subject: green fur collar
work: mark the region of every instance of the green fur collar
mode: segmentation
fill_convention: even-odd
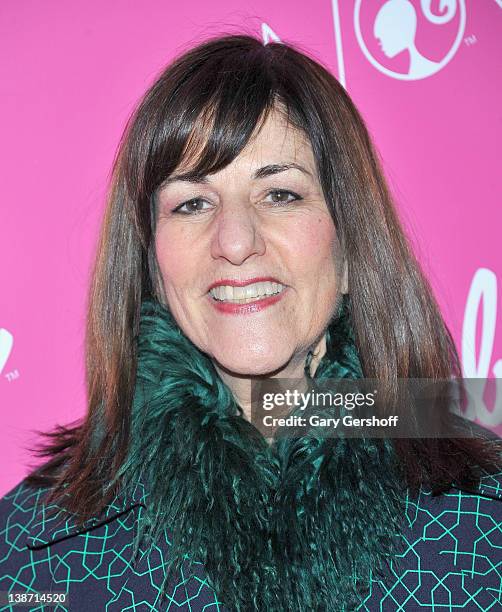
[[[404,516],[405,496],[393,447],[388,440],[324,438],[309,437],[275,440],[272,445],[242,416],[229,389],[219,377],[209,357],[197,349],[176,324],[169,312],[159,303],[150,299],[142,302],[138,355],[138,365],[130,452],[118,475],[126,489],[133,489],[140,478],[148,482],[149,504],[136,539],[152,543],[167,529],[171,535],[171,562],[168,571],[189,568],[191,562],[203,562],[209,581],[221,601],[231,610],[252,610],[272,612],[350,610],[357,606],[358,595],[363,595],[371,577],[384,571],[390,556],[399,552],[399,534]],[[345,296],[327,331],[327,351],[315,374],[315,378],[362,377],[350,321],[348,296]]]

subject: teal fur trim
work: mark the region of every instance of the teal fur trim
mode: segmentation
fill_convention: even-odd
[[[403,523],[405,491],[391,440],[353,439],[309,436],[274,440],[271,446],[255,427],[244,418],[231,393],[217,373],[209,356],[201,352],[182,332],[167,309],[151,298],[142,302],[138,355],[138,364],[129,454],[118,475],[124,487],[133,487],[140,477],[148,482],[148,505],[137,534],[136,549],[168,532],[171,545],[168,571],[190,571],[193,562],[202,563],[209,581],[221,601],[232,611],[256,610],[262,612],[352,610],[367,591],[371,575],[384,573],[389,558],[399,553],[400,531]],[[327,348],[313,378],[359,378],[363,376],[351,324],[349,295],[344,297],[327,330]]]

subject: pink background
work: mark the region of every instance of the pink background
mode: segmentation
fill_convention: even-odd
[[[85,410],[83,355],[84,308],[90,265],[104,204],[104,194],[116,146],[132,107],[173,55],[214,34],[243,32],[302,45],[338,76],[362,112],[378,148],[403,221],[432,284],[461,353],[465,377],[496,377],[479,422],[502,434],[502,326],[497,305],[498,279],[502,278],[500,148],[502,140],[502,0],[445,2],[457,6],[456,16],[446,25],[431,24],[421,12],[419,0],[411,2],[418,15],[415,43],[422,56],[440,63],[458,39],[458,47],[448,62],[435,73],[419,79],[403,79],[410,67],[408,50],[387,58],[373,35],[373,23],[385,0],[317,0],[271,4],[265,0],[171,3],[159,0],[97,2],[5,0],[0,5],[1,195],[0,238],[0,446],[1,460],[0,495],[7,491],[27,473],[31,457],[25,449],[37,440],[33,432],[78,419]],[[439,0],[431,2],[432,13],[441,14]],[[460,17],[464,5],[465,25]],[[355,32],[360,29],[362,46]]]

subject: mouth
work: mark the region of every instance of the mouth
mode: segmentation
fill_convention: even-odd
[[[275,279],[269,278],[266,279],[250,279],[250,281],[221,281],[212,285],[208,292],[212,299],[216,302],[234,304],[246,304],[278,296],[288,287]]]

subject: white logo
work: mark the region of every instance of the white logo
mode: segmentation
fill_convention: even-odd
[[[462,361],[465,378],[488,378],[492,356],[495,335],[497,311],[497,277],[491,270],[484,268],[479,268],[474,276],[469,292],[465,310],[462,334]],[[487,410],[483,397],[484,387],[476,387],[479,393],[478,397],[474,398],[476,407],[475,415],[485,426],[496,426],[502,423],[502,358],[493,364],[492,372],[495,377],[496,389],[495,407],[492,411]],[[476,328],[481,299],[483,303],[482,311],[483,315],[478,359],[475,352],[476,342]]]
[[[0,374],[1,374],[6,364],[12,350],[13,342],[13,335],[5,329],[1,328],[0,331]]]
[[[354,15],[354,26],[357,40],[362,51],[368,60],[376,69],[390,77],[403,80],[416,80],[428,77],[436,73],[449,63],[459,48],[464,34],[466,19],[465,0],[440,0],[439,5],[440,15],[433,14],[431,10],[431,0],[420,0],[420,6],[424,17],[430,22],[439,26],[450,22],[459,11],[459,22],[457,34],[448,52],[440,61],[433,61],[418,50],[415,41],[416,30],[420,27],[420,23],[416,8],[410,0],[387,0],[381,7],[376,16],[372,31],[374,37],[379,41],[382,51],[387,57],[392,58],[404,51],[408,51],[410,56],[409,68],[407,73],[401,73],[391,70],[375,59],[369,50],[362,34],[360,21],[362,0],[356,0]]]
[[[268,24],[262,23],[261,27],[262,33],[263,44],[266,45],[271,42],[282,42],[279,37],[272,29]]]

